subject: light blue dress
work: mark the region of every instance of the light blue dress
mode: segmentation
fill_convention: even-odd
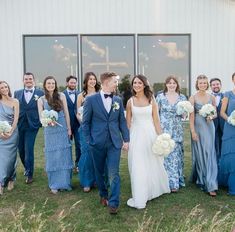
[[[229,194],[234,195],[235,195],[235,127],[230,124],[226,122],[225,121],[222,140],[222,142],[221,159],[219,165],[219,184],[222,186],[228,187]],[[228,99],[227,114],[229,116],[235,109],[235,94],[231,91],[225,93],[225,97],[229,98]]]
[[[177,103],[181,101],[185,101],[186,99],[185,95],[180,94],[175,104],[170,104],[167,98],[164,93],[159,93],[156,98],[159,106],[159,110],[161,126],[164,132],[170,134],[172,138],[176,143],[174,151],[172,152],[165,158],[164,163],[165,168],[168,174],[170,189],[178,189],[181,187],[185,186],[184,175],[183,176],[184,162],[183,133],[183,127],[182,116],[177,115],[176,111],[177,109]]]
[[[57,125],[55,126],[49,126],[44,129],[45,148],[45,152],[46,170],[48,178],[49,188],[55,190],[59,190],[63,189],[67,190],[71,190],[71,183],[73,163],[72,156],[72,147],[68,135],[66,122],[64,112],[62,109],[58,114],[58,118],[57,122],[62,125],[62,127]],[[43,96],[42,100],[43,100],[44,109],[51,110],[51,108],[48,104],[45,98]]]
[[[195,123],[194,121],[195,131],[200,139],[197,141],[192,141],[192,168],[191,181],[196,183],[202,190],[206,192],[210,192],[218,190],[218,186],[217,177],[218,173],[217,158],[215,147],[215,129],[213,121],[207,122],[205,118],[198,114],[203,105],[195,100],[194,108],[195,116]],[[212,100],[211,97],[208,103],[212,104]]]
[[[0,183],[3,187],[7,186],[8,182],[11,181],[15,181],[16,177],[16,173],[17,155],[18,135],[18,129],[16,128],[13,133],[11,137],[9,139],[5,140],[0,139]],[[6,121],[11,125],[12,125],[14,118],[14,112],[13,108],[6,105],[1,102],[0,103],[0,121]]]

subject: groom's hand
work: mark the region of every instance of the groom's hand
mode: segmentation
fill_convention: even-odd
[[[124,142],[122,148],[123,150],[128,151],[129,147],[129,143],[128,142]]]

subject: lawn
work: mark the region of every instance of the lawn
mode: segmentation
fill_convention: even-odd
[[[131,196],[130,183],[127,164],[127,154],[123,153],[120,167],[121,181],[121,202],[119,213],[115,216],[109,215],[107,208],[101,206],[99,203],[98,191],[95,189],[89,193],[83,193],[82,189],[79,185],[79,181],[76,174],[73,175],[73,191],[69,192],[61,192],[57,195],[52,195],[49,191],[47,184],[47,179],[44,169],[43,140],[43,132],[41,129],[37,138],[35,150],[35,173],[33,185],[25,185],[22,164],[18,162],[17,177],[15,188],[11,193],[5,190],[4,195],[0,197],[0,231],[101,231],[106,232],[110,231],[114,232],[129,231],[230,231],[232,227],[231,223],[235,221],[235,198],[227,195],[225,190],[219,190],[216,198],[210,197],[199,189],[193,184],[189,183],[189,179],[191,167],[190,137],[187,122],[185,125],[185,165],[186,187],[182,189],[177,193],[164,195],[148,203],[146,210],[138,210],[130,208],[126,205],[127,199]]]

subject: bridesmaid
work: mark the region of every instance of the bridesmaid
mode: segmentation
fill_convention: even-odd
[[[39,116],[41,116],[41,112],[44,110],[55,110],[58,114],[58,122],[62,126],[56,125],[51,125],[44,128],[45,152],[46,166],[46,170],[48,178],[49,186],[53,194],[57,194],[58,190],[71,190],[71,184],[72,170],[73,166],[71,145],[70,141],[71,133],[70,122],[66,99],[65,95],[63,93],[59,93],[58,90],[57,83],[54,77],[49,76],[44,79],[43,87],[45,92],[45,95],[39,98],[38,103]]]
[[[95,185],[95,174],[93,162],[92,158],[89,151],[89,147],[84,138],[81,127],[80,126],[79,132],[80,136],[81,152],[81,156],[78,164],[80,183],[83,188],[84,193],[85,192],[90,192],[91,188],[91,187]],[[99,91],[100,87],[98,83],[96,75],[92,72],[87,72],[85,75],[83,83],[83,90],[79,95],[77,101],[77,108],[78,110],[77,117],[80,122],[82,121],[82,112],[83,104],[85,100],[86,97],[91,95]]]
[[[0,121],[6,121],[13,127],[9,133],[4,133],[0,134],[0,195],[4,194],[3,193],[3,188],[7,186],[8,191],[14,189],[14,182],[16,178],[16,169],[17,155],[18,135],[18,131],[17,126],[19,114],[19,104],[18,100],[12,97],[9,85],[4,81],[0,81]]]
[[[220,115],[225,119],[224,132],[223,130],[221,158],[219,168],[219,184],[222,186],[228,187],[228,191],[230,195],[235,195],[235,126],[229,124],[227,120],[230,115],[235,109],[235,72],[232,76],[232,79],[234,86],[233,90],[231,91],[226,92],[224,97],[222,101],[222,105]]]
[[[184,177],[183,173],[184,165],[184,161],[183,138],[183,129],[182,116],[177,115],[176,111],[177,109],[177,103],[181,101],[185,101],[186,97],[182,94],[180,94],[180,87],[176,77],[170,76],[165,80],[165,84],[163,92],[157,95],[157,101],[159,106],[159,110],[161,125],[165,133],[169,133],[172,137],[176,144],[174,151],[167,156],[164,161],[164,165],[168,174],[170,188],[173,193],[178,191],[180,187],[184,187],[185,185]]]
[[[217,176],[218,172],[216,154],[214,140],[215,142],[215,128],[213,123],[213,119],[205,118],[199,115],[199,111],[205,104],[209,103],[216,107],[216,102],[215,97],[207,93],[209,86],[208,79],[205,75],[201,75],[197,77],[196,86],[197,93],[189,98],[192,105],[194,105],[194,112],[190,114],[190,127],[192,138],[192,173],[191,180],[201,187],[202,190],[209,193],[210,196],[216,196],[216,190],[218,190]]]

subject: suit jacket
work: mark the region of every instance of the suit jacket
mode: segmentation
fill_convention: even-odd
[[[18,124],[18,128],[21,129],[25,120],[27,121],[30,129],[38,129],[41,125],[39,118],[37,103],[37,99],[45,94],[44,93],[42,90],[35,88],[34,92],[31,99],[27,105],[24,95],[24,89],[19,90],[14,92],[14,97],[18,99],[19,100],[20,108]]]
[[[218,130],[223,131],[224,123],[224,119],[220,116],[220,112],[222,104],[222,100],[224,96],[224,94],[222,93],[220,93],[220,100],[219,104],[216,108],[217,112],[217,118],[216,118],[212,121],[214,121],[215,129],[216,132]]]
[[[66,97],[67,103],[70,119],[71,129],[73,130],[77,130],[80,126],[80,124],[76,116],[77,110],[77,97],[79,93],[77,90],[75,93],[75,102],[73,103],[69,95],[67,90],[64,90],[63,93],[64,93]]]
[[[95,146],[99,149],[103,148],[105,144],[107,136],[110,136],[113,144],[116,148],[120,149],[122,147],[123,141],[129,142],[129,132],[124,114],[124,110],[123,105],[121,98],[117,96],[113,96],[112,102],[112,106],[110,112],[108,113],[105,108],[100,93],[98,93],[91,96],[87,97],[84,104],[83,115],[82,129],[86,140],[90,145]],[[114,110],[113,103],[119,104],[120,108]]]

